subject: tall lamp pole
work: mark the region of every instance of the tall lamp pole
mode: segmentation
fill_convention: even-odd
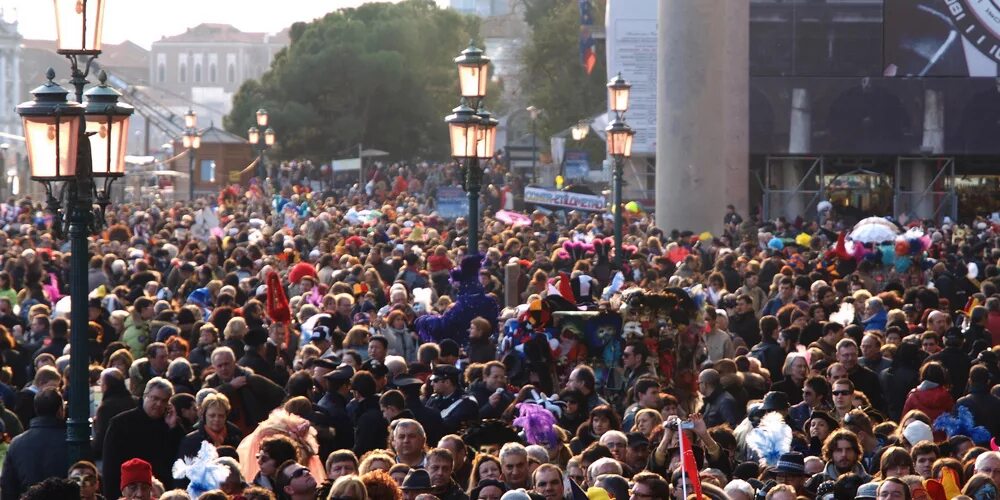
[[[124,175],[129,119],[134,110],[131,106],[118,102],[120,94],[106,84],[107,75],[102,71],[99,77],[100,84],[84,93],[90,68],[101,51],[104,0],[55,0],[55,18],[57,30],[57,52],[69,58],[76,102],[67,101],[68,91],[54,82],[55,72],[50,68],[46,74],[47,82],[32,91],[34,100],[19,105],[16,110],[22,118],[32,179],[44,185],[48,210],[53,216],[52,232],[59,237],[68,232],[71,250],[70,271],[70,291],[71,301],[70,324],[69,413],[67,421],[67,438],[71,463],[88,457],[90,448],[89,395],[88,280],[87,271],[89,256],[88,237],[103,228],[112,181]],[[37,450],[44,454],[52,450]]]
[[[256,121],[257,125],[253,126],[248,129],[248,140],[258,154],[258,176],[262,184],[266,183],[267,176],[266,159],[265,152],[275,144],[276,139],[275,132],[272,128],[268,126],[269,119],[267,111],[261,107],[256,113]],[[280,191],[280,186],[276,177],[273,182],[274,191]]]
[[[532,182],[537,184],[537,167],[536,163],[537,157],[537,145],[536,122],[542,110],[532,105],[526,108],[530,115],[532,130]]]
[[[182,138],[183,142],[183,147],[188,150],[189,160],[189,200],[193,202],[195,198],[195,153],[200,147],[201,135],[197,129],[197,114],[190,108],[184,117],[185,121],[185,130]]]
[[[478,252],[479,238],[479,202],[483,173],[479,161],[491,159],[495,150],[497,120],[492,118],[491,114],[481,106],[486,93],[489,58],[485,56],[484,52],[470,43],[469,47],[462,51],[455,61],[459,71],[459,81],[462,98],[460,104],[444,119],[448,125],[451,148],[451,156],[461,165],[463,175],[462,184],[468,199],[468,227],[467,254],[472,255]]]
[[[634,132],[625,122],[624,116],[627,111],[631,84],[623,79],[620,73],[607,83],[610,110],[616,114],[615,118],[606,128],[608,154],[614,158],[613,183],[614,237],[615,252],[614,257],[614,265],[616,269],[622,269],[623,221],[622,198],[622,182],[624,161],[631,156],[631,151]]]

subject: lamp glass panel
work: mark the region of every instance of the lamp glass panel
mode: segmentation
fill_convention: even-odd
[[[190,112],[184,115],[185,123],[185,127],[190,129],[191,128],[195,128],[197,123],[197,116],[195,112]]]
[[[476,156],[477,150],[477,145],[478,127],[473,124],[449,124],[449,131],[451,143],[451,155],[455,158],[471,158]]]
[[[256,119],[258,127],[267,127],[268,123],[268,113],[264,110],[258,110],[256,114]]]
[[[493,154],[496,150],[495,144],[497,132],[496,126],[492,126],[482,130],[480,134],[480,138],[477,144],[477,158],[486,159],[492,158]]]
[[[191,143],[191,148],[195,149],[199,149],[201,144],[201,135],[199,134],[195,134],[197,135],[192,136]]]
[[[57,122],[56,117],[24,117],[23,121],[27,151],[31,167],[31,176],[40,179],[54,179],[70,177],[76,175],[77,157],[77,144],[79,129],[79,119],[72,117],[64,117]],[[57,141],[59,150],[57,156]]]
[[[486,90],[487,73],[486,68],[475,65],[458,65],[461,94],[462,97],[473,98],[481,98],[485,96]]]
[[[634,133],[630,131],[630,132],[625,135],[622,154],[627,158],[631,156],[632,145],[633,141]]]
[[[57,44],[57,51],[64,52],[100,52],[102,45],[102,38],[105,0],[53,0],[56,14]]]
[[[127,141],[129,117],[125,116],[113,117],[109,120],[106,116],[93,115],[87,117],[86,127],[87,132],[95,132],[87,138],[90,142],[93,174],[97,176],[116,175],[124,173],[124,158]],[[109,160],[109,145],[110,147],[110,163]]]
[[[259,143],[260,136],[259,131],[255,128],[251,128],[248,132],[248,139],[251,144],[256,145]]]
[[[609,104],[612,111],[619,112],[623,112],[627,111],[629,104],[630,89],[626,88],[621,88],[617,89],[613,88],[608,88],[608,94]]]
[[[274,131],[270,129],[269,129],[265,132],[264,136],[265,140],[265,144],[270,147],[274,145],[276,139]]]

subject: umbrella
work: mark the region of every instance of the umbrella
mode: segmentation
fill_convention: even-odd
[[[856,242],[865,243],[878,243],[895,240],[899,233],[898,227],[890,221],[880,217],[869,217],[857,223],[850,234],[850,238]]]
[[[496,219],[514,227],[527,226],[531,224],[531,219],[527,216],[516,212],[504,210],[501,210],[496,213]]]

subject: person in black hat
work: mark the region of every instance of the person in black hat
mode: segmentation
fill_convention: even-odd
[[[369,359],[362,364],[361,369],[370,373],[374,377],[376,384],[376,392],[380,393],[385,389],[388,383],[389,368],[383,363],[374,359]]]
[[[404,491],[404,495],[407,500],[410,500],[423,493],[430,493],[433,489],[428,472],[422,468],[416,468],[409,471],[405,477],[400,487]]]
[[[804,465],[804,456],[798,452],[789,452],[781,455],[776,466],[769,470],[779,484],[786,484],[794,487],[798,495],[805,495],[804,483],[807,478]]]
[[[776,391],[771,391],[764,395],[761,409],[768,413],[776,411],[785,415],[790,407],[788,395],[784,393]]]
[[[478,418],[479,414],[479,408],[474,398],[465,394],[460,385],[461,372],[455,367],[451,365],[438,365],[434,369],[430,380],[434,394],[425,402],[426,406],[439,412],[443,422],[445,433],[454,433],[466,422]]]
[[[358,457],[362,456],[370,450],[384,448],[388,437],[388,423],[384,418],[379,405],[379,399],[376,392],[376,382],[371,373],[363,370],[353,374],[350,385],[350,392],[355,396],[348,408],[350,414],[353,418],[355,429],[353,450]]]
[[[440,364],[456,365],[460,357],[460,346],[454,339],[443,339],[439,344],[440,354],[438,360]]]
[[[650,450],[650,444],[649,440],[644,434],[637,432],[631,432],[627,434],[627,446],[625,456],[625,462],[632,470],[636,471],[643,470],[648,461]]]
[[[444,429],[444,422],[441,418],[441,411],[426,407],[420,397],[420,390],[424,384],[420,379],[409,375],[393,379],[392,383],[403,395],[406,411],[411,414],[410,418],[419,422],[427,436],[427,443],[435,443],[447,434]]]
[[[284,386],[287,381],[288,375],[280,376],[279,371],[274,368],[272,364],[267,362],[264,357],[264,350],[268,335],[266,329],[260,326],[250,327],[243,340],[246,345],[244,354],[237,363],[240,366],[252,369],[256,374],[267,378],[279,385]]]
[[[347,411],[348,397],[350,393],[350,382],[355,372],[350,366],[342,365],[323,375],[323,382],[326,392],[314,406],[316,410],[323,414],[328,418],[335,435],[335,449],[352,449],[354,445],[354,425]],[[329,363],[329,361],[320,359],[316,363]]]

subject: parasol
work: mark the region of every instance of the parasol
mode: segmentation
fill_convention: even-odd
[[[888,220],[881,217],[869,217],[857,223],[850,234],[850,238],[854,241],[862,243],[880,243],[895,240],[899,233],[898,227]]]
[[[531,219],[527,216],[517,212],[505,210],[500,210],[495,215],[496,219],[514,227],[527,226],[531,224]]]

